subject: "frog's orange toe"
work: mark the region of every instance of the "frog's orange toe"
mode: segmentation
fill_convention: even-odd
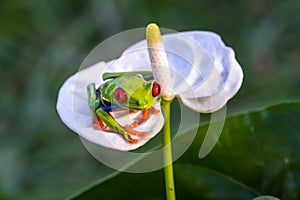
[[[137,132],[136,135],[140,137],[146,137],[148,134],[148,132]]]
[[[148,132],[134,130],[130,125],[126,125],[128,126],[123,127],[128,133],[130,135],[134,135],[140,137],[146,137],[148,134]]]
[[[151,109],[145,109],[145,111],[144,109],[141,117],[143,121],[145,121],[149,119],[149,110]]]
[[[133,139],[129,142],[132,144],[137,144],[139,140],[137,139]]]

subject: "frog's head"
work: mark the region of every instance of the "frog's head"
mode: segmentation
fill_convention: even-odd
[[[138,110],[150,108],[155,102],[157,97],[160,93],[160,86],[157,82],[153,81],[145,81],[142,77],[138,76],[131,76],[133,77],[122,78],[122,80],[118,81],[118,83],[115,88],[113,95],[114,103],[121,107],[123,107],[133,109],[138,109]]]

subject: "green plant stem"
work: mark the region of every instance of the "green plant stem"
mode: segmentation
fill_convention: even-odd
[[[170,124],[170,106],[171,104],[173,99],[171,100],[167,100],[163,98],[162,99],[161,104],[165,113],[165,123],[163,129],[163,140],[164,152],[163,150],[164,156],[164,163],[165,167],[164,168],[165,184],[166,194],[167,200],[175,200],[175,195],[174,178],[173,174],[172,155],[171,139]]]

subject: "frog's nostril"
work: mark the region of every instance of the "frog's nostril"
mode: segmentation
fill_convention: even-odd
[[[140,99],[142,100],[138,100],[137,103],[138,106],[142,106],[149,103],[148,102],[148,101],[144,99]]]
[[[138,106],[142,104],[141,103],[139,100],[135,100],[135,104]]]

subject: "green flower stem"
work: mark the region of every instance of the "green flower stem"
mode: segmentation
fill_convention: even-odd
[[[162,99],[161,104],[165,113],[165,122],[162,132],[163,130],[163,136],[164,156],[164,160],[165,168],[164,166],[165,185],[167,200],[175,200],[175,195],[174,178],[173,174],[172,155],[171,139],[170,124],[170,106],[173,100],[167,100],[163,98]]]

